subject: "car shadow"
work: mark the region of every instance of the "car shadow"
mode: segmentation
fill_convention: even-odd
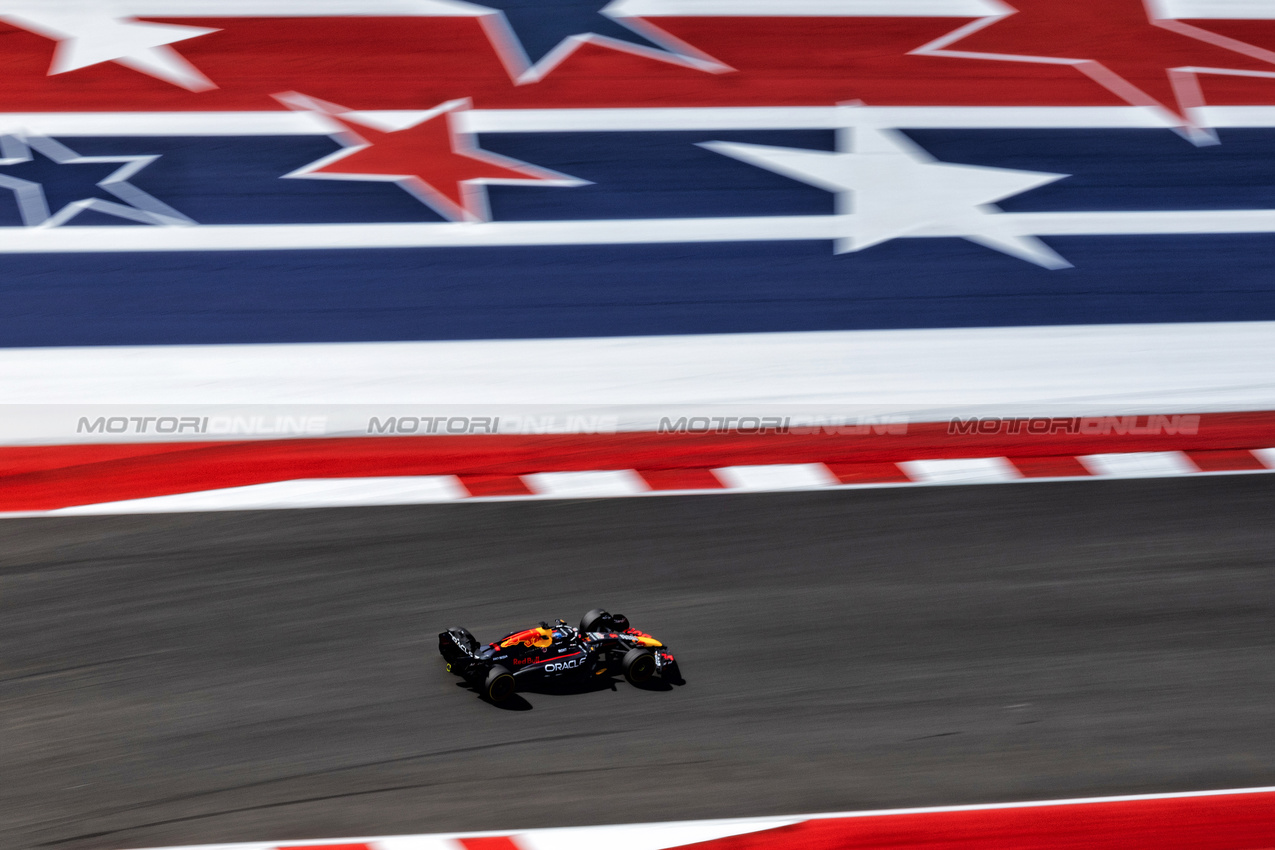
[[[519,694],[516,693],[503,701],[498,703],[494,703],[484,698],[479,698],[498,709],[508,711],[529,711],[533,709],[533,705]]]
[[[466,690],[473,694],[481,701],[495,708],[508,711],[528,711],[535,707],[517,692],[502,702],[496,703],[488,699],[476,688],[463,681],[455,683],[456,687]]]
[[[455,683],[458,688],[466,689],[493,707],[509,711],[530,711],[535,707],[523,697],[522,693],[552,695],[576,695],[618,690],[619,678],[611,676],[599,676],[591,679],[571,682],[538,681],[519,685],[519,691],[501,703],[494,703],[484,697],[478,689],[463,681]],[[646,691],[661,692],[671,691],[674,687],[686,684],[685,679],[680,677],[674,680],[654,679],[642,684],[634,684],[631,686]]]
[[[608,690],[613,691],[617,690],[617,682],[615,678],[608,676],[597,676],[585,680],[557,682],[551,681],[541,681],[518,684],[521,692],[546,694],[551,695],[571,695],[593,693]]]
[[[633,684],[633,687],[647,691],[665,692],[673,690],[674,684],[685,684],[684,679],[673,683],[660,679],[652,679],[644,683],[638,684]]]

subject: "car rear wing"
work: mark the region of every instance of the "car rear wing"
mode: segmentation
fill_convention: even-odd
[[[467,629],[454,626],[439,634],[439,651],[451,668],[455,668],[457,672],[463,672],[479,660],[480,644]]]

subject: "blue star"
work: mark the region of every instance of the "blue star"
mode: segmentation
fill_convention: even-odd
[[[480,7],[499,13],[484,19],[484,26],[511,74],[518,83],[538,81],[580,45],[587,41],[665,61],[711,71],[723,71],[729,69],[653,25],[636,18],[624,19],[608,11],[612,0],[482,0]]]
[[[23,225],[48,227],[66,224],[83,212],[89,211],[137,223],[158,225],[193,224],[190,219],[128,182],[131,177],[158,157],[153,155],[113,156],[82,156],[54,139],[36,136],[2,135],[0,139],[0,188],[12,191]]]

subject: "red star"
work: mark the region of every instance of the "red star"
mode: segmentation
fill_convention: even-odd
[[[346,148],[288,175],[293,177],[394,182],[448,219],[463,221],[489,221],[484,185],[532,185],[576,186],[586,182],[479,149],[473,135],[458,127],[457,113],[468,108],[469,101],[454,101],[443,104],[415,124],[396,130],[379,129],[348,110],[298,95],[286,95],[279,98],[292,107],[322,112],[346,128],[337,137]]]
[[[1089,0],[1012,0],[1015,10],[1007,15],[980,19],[912,52],[918,54],[1011,61],[1071,64],[1131,105],[1158,107],[1171,113],[1182,126],[1194,127],[1189,110],[1204,105],[1196,74],[1212,73],[1275,77],[1275,52],[1174,20],[1155,19],[1148,0]]]

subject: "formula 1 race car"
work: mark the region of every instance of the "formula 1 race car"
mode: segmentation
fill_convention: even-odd
[[[632,627],[623,615],[613,615],[601,609],[593,609],[583,617],[577,629],[560,619],[552,626],[543,621],[536,627],[514,632],[483,647],[465,628],[453,627],[439,634],[439,650],[446,661],[448,671],[463,678],[493,702],[501,702],[513,696],[520,684],[545,683],[581,683],[609,673],[621,672],[632,685],[643,686],[657,676],[670,683],[682,684],[676,660],[664,645],[653,637]]]

